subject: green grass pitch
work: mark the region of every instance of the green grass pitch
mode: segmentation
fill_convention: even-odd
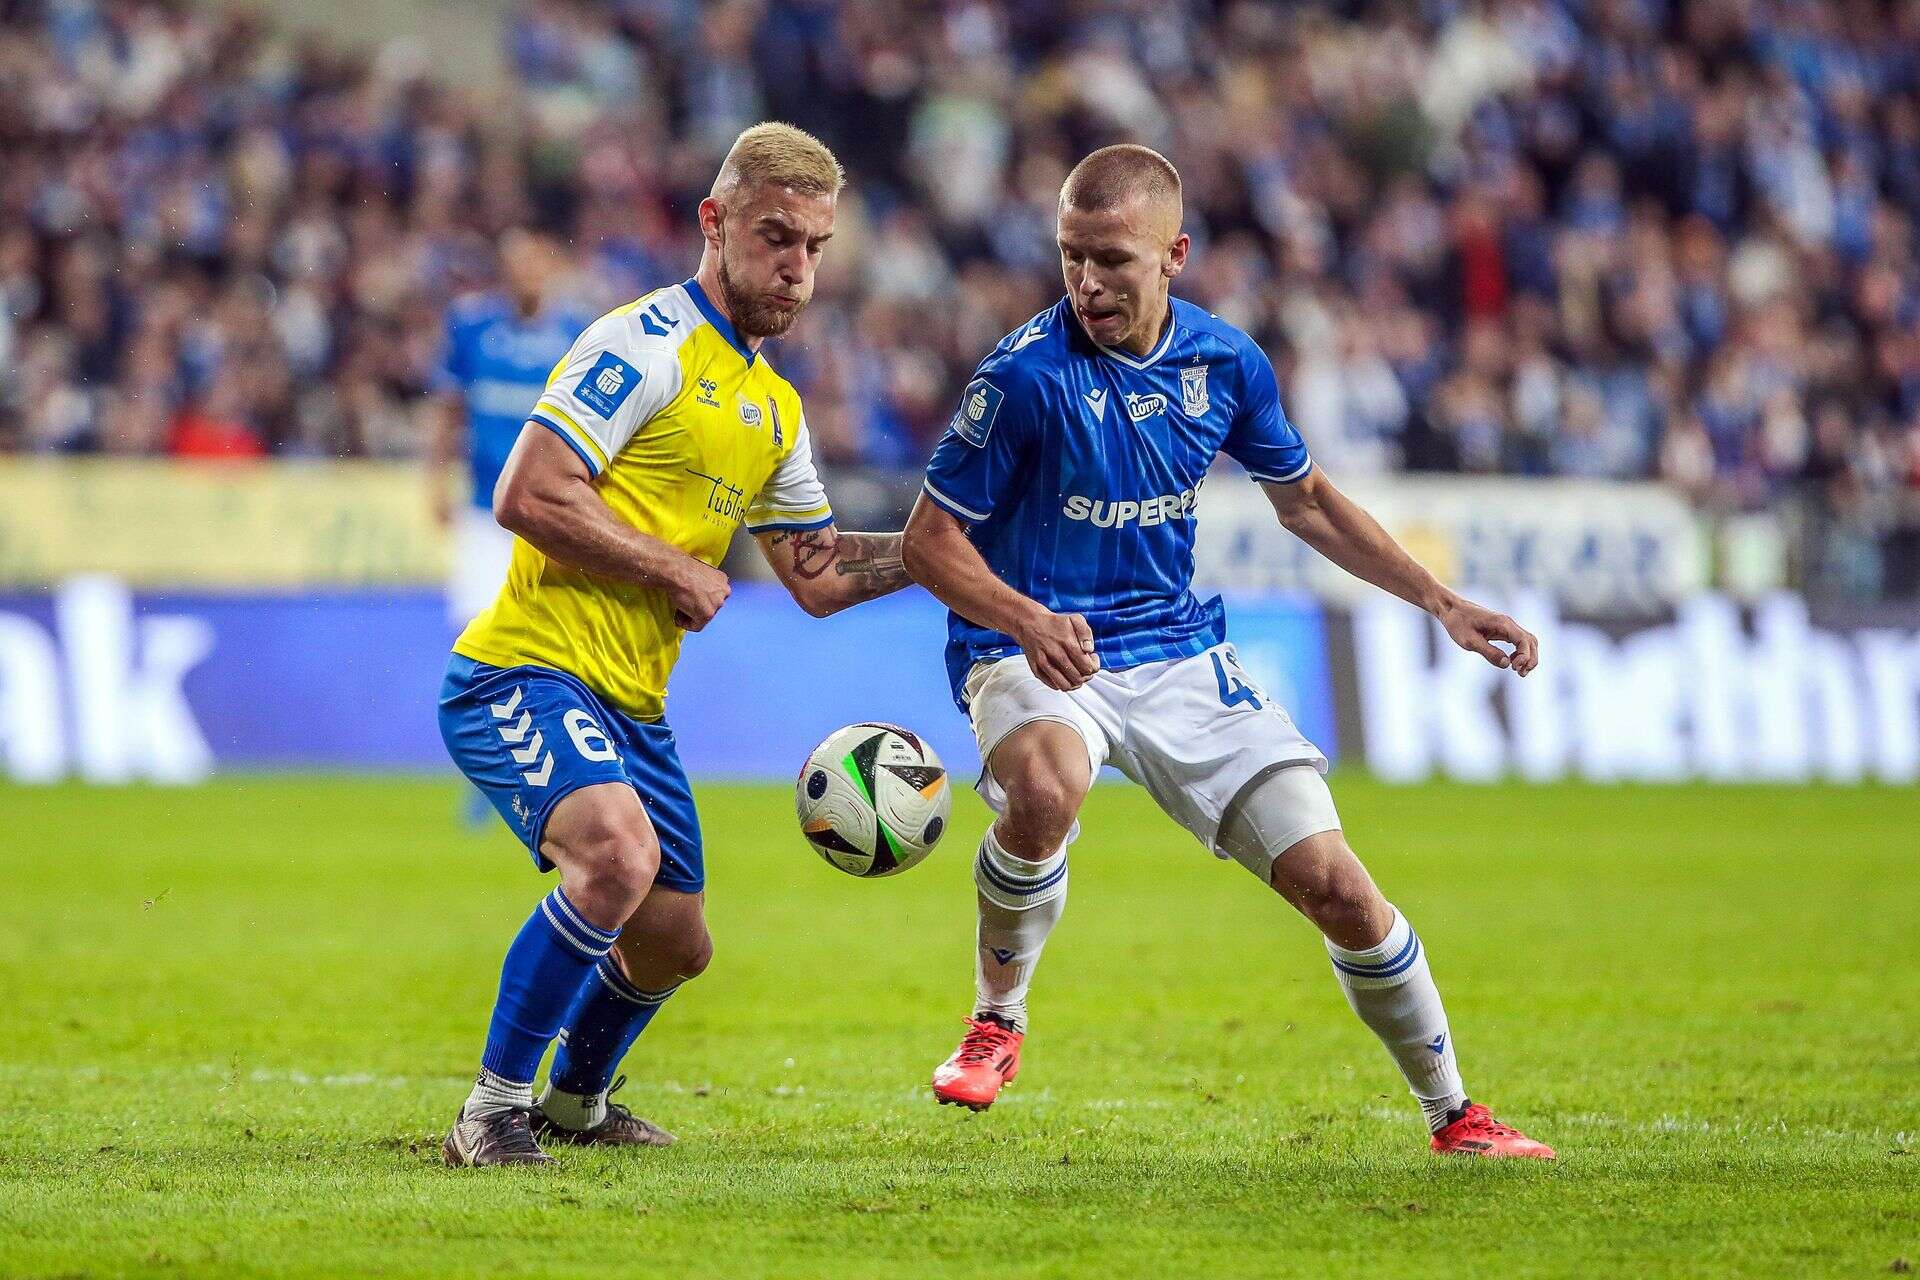
[[[1041,969],[1024,1077],[988,1115],[934,1107],[925,1081],[956,1039],[970,990],[970,853],[984,810],[963,794],[950,842],[912,874],[868,884],[834,873],[800,844],[785,788],[703,787],[716,965],[669,1006],[629,1060],[626,1100],[682,1137],[670,1151],[564,1153],[559,1171],[449,1171],[437,1146],[473,1068],[501,952],[542,887],[505,830],[462,834],[450,781],[238,778],[194,790],[0,790],[0,1275],[771,1276],[1877,1276],[1920,1260],[1920,794],[1906,789],[1393,788],[1346,776],[1335,782],[1352,839],[1427,941],[1474,1094],[1563,1153],[1554,1167],[1437,1160],[1385,1055],[1346,1010],[1313,932],[1234,865],[1214,863],[1129,787],[1100,788],[1089,807],[1068,911]]]

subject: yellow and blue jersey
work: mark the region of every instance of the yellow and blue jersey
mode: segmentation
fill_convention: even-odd
[[[693,279],[609,312],[585,331],[551,375],[529,418],[566,441],[591,471],[598,492],[619,519],[711,565],[718,566],[741,523],[753,532],[824,527],[833,517],[813,463],[801,404],[796,391],[747,345]],[[497,601],[476,617],[455,643],[455,652],[493,667],[541,666],[571,673],[619,711],[640,721],[658,720],[683,636],[665,592],[576,570],[516,538],[507,578]]]

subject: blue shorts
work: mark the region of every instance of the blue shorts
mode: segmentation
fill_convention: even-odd
[[[452,759],[525,843],[542,873],[554,867],[540,852],[547,817],[562,798],[581,787],[623,781],[636,790],[660,842],[661,860],[655,883],[677,892],[698,893],[704,887],[704,862],[700,828],[690,787],[677,755],[673,733],[664,722],[644,723],[614,710],[576,677],[554,669],[528,665],[500,669],[456,654],[451,657],[439,699],[439,726]]]

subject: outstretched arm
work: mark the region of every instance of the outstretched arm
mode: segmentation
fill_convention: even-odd
[[[1001,581],[983,559],[958,519],[922,494],[910,516],[904,534],[903,552],[908,572],[933,595],[969,621],[1011,637],[1020,645],[1035,676],[1051,687],[1063,691],[1080,687],[1099,669],[1091,629],[1082,615],[1055,613]]]
[[[845,608],[901,589],[911,581],[903,565],[901,533],[842,533],[831,524],[819,529],[778,531],[754,535],[761,550],[777,576],[804,610],[814,617],[824,617]]]
[[[731,591],[726,574],[670,544],[637,530],[617,516],[594,489],[591,472],[577,452],[552,431],[534,422],[524,426],[493,493],[496,521],[553,559],[581,570],[664,591],[674,606],[677,623],[687,630],[700,631],[718,611]]]
[[[1342,569],[1426,611],[1440,621],[1456,644],[1480,655],[1494,665],[1524,676],[1538,665],[1538,639],[1511,618],[1482,607],[1448,589],[1412,558],[1367,512],[1342,493],[1316,468],[1296,482],[1262,484],[1284,527]],[[1511,654],[1498,648],[1494,640],[1513,645]]]

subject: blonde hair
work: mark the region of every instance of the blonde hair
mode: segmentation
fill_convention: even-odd
[[[712,194],[718,198],[739,188],[766,182],[810,195],[836,196],[844,185],[845,173],[830,149],[814,135],[783,122],[762,122],[743,131],[730,147],[713,185]]]

